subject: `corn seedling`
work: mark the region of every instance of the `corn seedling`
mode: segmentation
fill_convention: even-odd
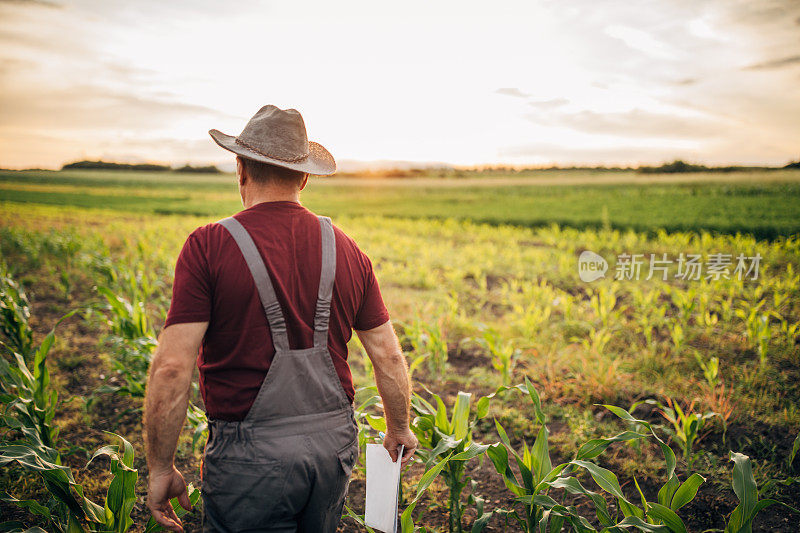
[[[684,346],[686,340],[686,336],[685,331],[683,327],[679,322],[675,321],[669,321],[667,323],[669,334],[676,352],[679,354]]]
[[[753,521],[759,512],[772,505],[780,505],[796,513],[800,513],[800,511],[782,502],[772,499],[759,499],[759,492],[752,471],[752,464],[750,459],[747,455],[730,451],[730,460],[734,462],[734,467],[732,475],[732,483],[733,489],[740,503],[736,507],[728,518],[724,533],[751,533]]]
[[[769,318],[769,314],[760,311],[764,304],[764,300],[760,300],[757,304],[753,305],[746,304],[741,308],[736,310],[736,315],[744,322],[746,329],[746,334],[751,346],[756,349],[759,356],[759,365],[762,369],[767,362],[768,346],[771,336]]]
[[[94,453],[89,463],[101,455],[110,458],[110,470],[113,477],[108,489],[104,505],[100,506],[86,497],[82,486],[76,483],[70,468],[61,464],[61,459],[57,451],[31,439],[24,439],[14,444],[0,445],[0,465],[6,466],[15,463],[28,471],[37,473],[43,480],[50,495],[50,502],[45,506],[34,500],[19,500],[11,498],[5,500],[26,508],[46,521],[49,527],[62,533],[113,532],[126,533],[134,523],[130,515],[136,502],[135,487],[139,475],[133,467],[133,446],[121,436],[111,433],[122,443],[121,454],[119,446],[113,445],[104,446]]]
[[[516,521],[519,527],[527,533],[538,531],[561,531],[564,524],[568,524],[576,531],[594,531],[587,519],[579,514],[575,507],[560,504],[547,494],[550,489],[563,489],[571,494],[588,497],[594,506],[598,522],[607,528],[616,525],[609,512],[605,499],[600,495],[585,488],[576,477],[569,475],[579,466],[591,468],[596,465],[587,461],[601,455],[611,443],[641,439],[648,436],[630,430],[609,438],[592,439],[580,447],[574,460],[554,467],[550,458],[546,420],[538,393],[527,378],[524,385],[516,386],[530,397],[533,407],[533,417],[541,427],[530,449],[524,439],[522,453],[515,451],[503,426],[497,420],[495,423],[501,442],[490,446],[487,453],[506,486],[522,505],[522,509],[497,511],[501,515]],[[519,475],[511,467],[510,458],[516,462]]]
[[[444,402],[439,395],[431,394],[436,407],[417,394],[413,395],[411,404],[415,417],[412,423],[412,428],[420,443],[417,455],[429,469],[436,464],[443,464],[440,474],[448,488],[448,528],[451,533],[459,533],[463,532],[462,519],[463,514],[462,499],[462,492],[471,480],[465,473],[466,462],[484,454],[490,446],[473,441],[472,433],[477,422],[488,414],[490,399],[507,387],[502,387],[492,394],[479,399],[473,412],[470,407],[471,394],[463,392],[458,393],[449,418]]]
[[[414,355],[408,369],[412,374],[423,362],[427,361],[429,373],[438,378],[442,378],[446,370],[448,354],[448,347],[441,322],[433,324],[418,319],[404,327],[404,334],[407,341],[411,344]]]
[[[672,303],[678,310],[683,321],[688,321],[691,317],[696,306],[696,302],[697,290],[694,288],[688,288],[683,290],[679,290],[671,288],[668,292],[670,296]]]
[[[13,352],[13,362],[7,361],[4,357],[0,357],[0,402],[4,407],[5,416],[0,418],[0,425],[19,431],[49,449],[54,447],[58,434],[58,429],[53,423],[58,401],[57,391],[50,385],[50,375],[46,364],[47,356],[55,340],[55,326],[35,351],[33,356],[32,369],[28,368],[26,362],[21,354]],[[74,310],[61,318],[56,325],[73,314]]]
[[[635,403],[634,407],[640,403],[648,403],[657,407],[662,415],[669,423],[664,429],[679,445],[685,458],[691,467],[693,460],[693,451],[695,443],[701,438],[701,434],[707,420],[719,415],[713,412],[700,413],[694,412],[694,401],[684,411],[679,404],[670,398],[666,398],[667,405],[651,400]]]
[[[623,493],[616,477],[613,473],[592,463],[572,461],[578,466],[588,471],[598,486],[616,498],[619,507],[625,517],[618,525],[631,526],[645,532],[661,531],[675,533],[686,533],[686,527],[683,521],[676,513],[679,509],[693,500],[705,478],[696,473],[691,474],[682,484],[675,472],[676,458],[671,448],[658,436],[649,422],[634,417],[629,411],[617,406],[603,405],[611,412],[632,426],[647,430],[660,446],[666,462],[666,482],[657,492],[657,502],[648,502],[634,477],[634,482],[641,500],[641,508],[627,499]]]
[[[719,361],[718,357],[711,357],[707,360],[703,359],[701,353],[695,350],[693,353],[696,360],[702,371],[707,384],[713,389],[720,383],[719,372]]]
[[[94,394],[111,393],[118,393],[140,398],[144,396],[148,371],[157,342],[151,329],[143,301],[139,300],[130,301],[116,294],[109,287],[100,287],[96,290],[106,299],[106,308],[108,312],[107,323],[112,333],[110,338],[115,356],[111,361],[113,372],[122,379],[114,383],[108,382],[97,389]]]
[[[490,328],[485,330],[482,337],[479,341],[490,353],[494,368],[499,371],[502,377],[502,384],[508,386],[511,384],[512,376],[521,352],[515,346],[513,341],[503,339],[496,330]]]
[[[617,298],[613,288],[602,287],[590,291],[590,304],[596,316],[600,321],[603,329],[607,330],[611,325],[619,322],[622,310],[620,309],[614,310],[617,303]]]
[[[33,333],[29,325],[30,311],[30,305],[24,290],[10,275],[5,264],[0,262],[0,337],[9,351],[19,353],[26,361],[30,361],[33,351]]]

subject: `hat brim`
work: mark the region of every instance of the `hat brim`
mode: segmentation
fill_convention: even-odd
[[[221,147],[240,156],[257,161],[311,174],[325,176],[334,174],[336,170],[336,164],[332,155],[320,144],[309,141],[309,154],[307,158],[297,162],[288,162],[268,157],[253,151],[237,143],[236,137],[225,134],[213,128],[209,133],[213,140]]]

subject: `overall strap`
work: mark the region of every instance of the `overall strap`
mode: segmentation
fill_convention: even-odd
[[[322,258],[320,280],[314,322],[314,347],[327,347],[328,330],[331,307],[332,293],[335,279],[336,267],[336,246],[334,233],[330,218],[319,216],[321,235]]]
[[[275,350],[289,350],[289,345],[285,321],[281,308],[276,296],[270,277],[263,260],[257,248],[250,235],[240,222],[230,216],[218,222],[231,234],[243,255],[254,281],[268,321]]]

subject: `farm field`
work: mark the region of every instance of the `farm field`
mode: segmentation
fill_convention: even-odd
[[[745,531],[756,498],[777,500],[754,516],[752,531],[797,532],[800,502],[800,308],[800,171],[643,177],[632,172],[572,173],[510,176],[365,180],[350,177],[311,181],[302,201],[313,211],[330,216],[371,257],[413,374],[415,429],[423,446],[403,480],[404,531],[533,531],[540,520],[584,532],[615,526],[631,531]],[[172,270],[182,243],[192,230],[241,209],[233,176],[84,171],[1,171],[0,176],[0,242],[4,367],[0,369],[0,401],[5,407],[1,447],[21,438],[37,444],[27,459],[8,463],[0,473],[2,519],[55,531],[57,521],[80,512],[50,495],[41,477],[69,488],[66,471],[101,510],[110,483],[128,471],[134,531],[145,531],[147,519],[144,503],[147,473],[142,445],[141,408],[147,364],[169,303]],[[368,360],[354,339],[349,358],[357,386],[361,445],[376,438],[382,424]],[[193,409],[179,447],[180,470],[197,487],[204,426],[201,409]],[[362,461],[352,481],[347,504],[351,511],[339,531],[364,531],[353,517],[363,513],[364,474]],[[581,281],[579,256],[589,250],[609,261],[604,279]],[[110,431],[130,441],[133,453],[88,461],[100,446],[119,443]],[[696,280],[677,269],[680,255],[698,254],[705,268]],[[638,281],[627,269],[623,255],[641,254],[644,261]],[[673,260],[666,269],[648,278],[651,256]],[[186,515],[187,532],[199,530],[199,510]],[[12,371],[21,359],[32,371],[29,381]],[[46,336],[66,312],[78,310],[58,325],[48,353]],[[39,502],[45,508],[11,502],[8,497]],[[758,256],[758,274],[749,268]]]
[[[370,179],[358,178],[314,178],[304,194],[304,203],[311,209],[333,216],[375,215],[397,217],[457,218],[480,222],[535,227],[554,223],[575,228],[595,228],[604,224],[615,229],[687,231],[699,228],[731,234],[741,232],[768,239],[800,232],[800,170],[777,170],[773,171],[670,175],[644,175],[629,171],[546,171],[517,174],[470,174],[461,178],[437,178],[432,170],[431,177]],[[235,212],[240,206],[235,180],[230,174],[193,175],[151,172],[72,171],[0,171],[0,201],[110,209],[127,212],[213,216]]]

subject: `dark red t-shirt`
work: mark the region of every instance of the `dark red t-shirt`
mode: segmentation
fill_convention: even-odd
[[[268,323],[250,272],[238,247],[226,229],[217,224],[210,224],[194,230],[185,243],[176,264],[172,300],[165,325],[193,322],[209,322],[198,359],[201,392],[209,416],[217,419],[241,421],[249,411],[274,356],[274,349]],[[297,203],[282,201],[260,203],[235,215],[236,219],[247,229],[263,257],[285,317],[291,350],[313,347],[313,324],[321,267],[321,238],[319,221],[314,214]],[[370,260],[347,235],[334,226],[336,242],[336,275],[332,298],[328,345],[336,371],[350,400],[355,396],[352,378],[347,361],[347,345],[353,329],[368,330],[384,324],[389,318]]]

